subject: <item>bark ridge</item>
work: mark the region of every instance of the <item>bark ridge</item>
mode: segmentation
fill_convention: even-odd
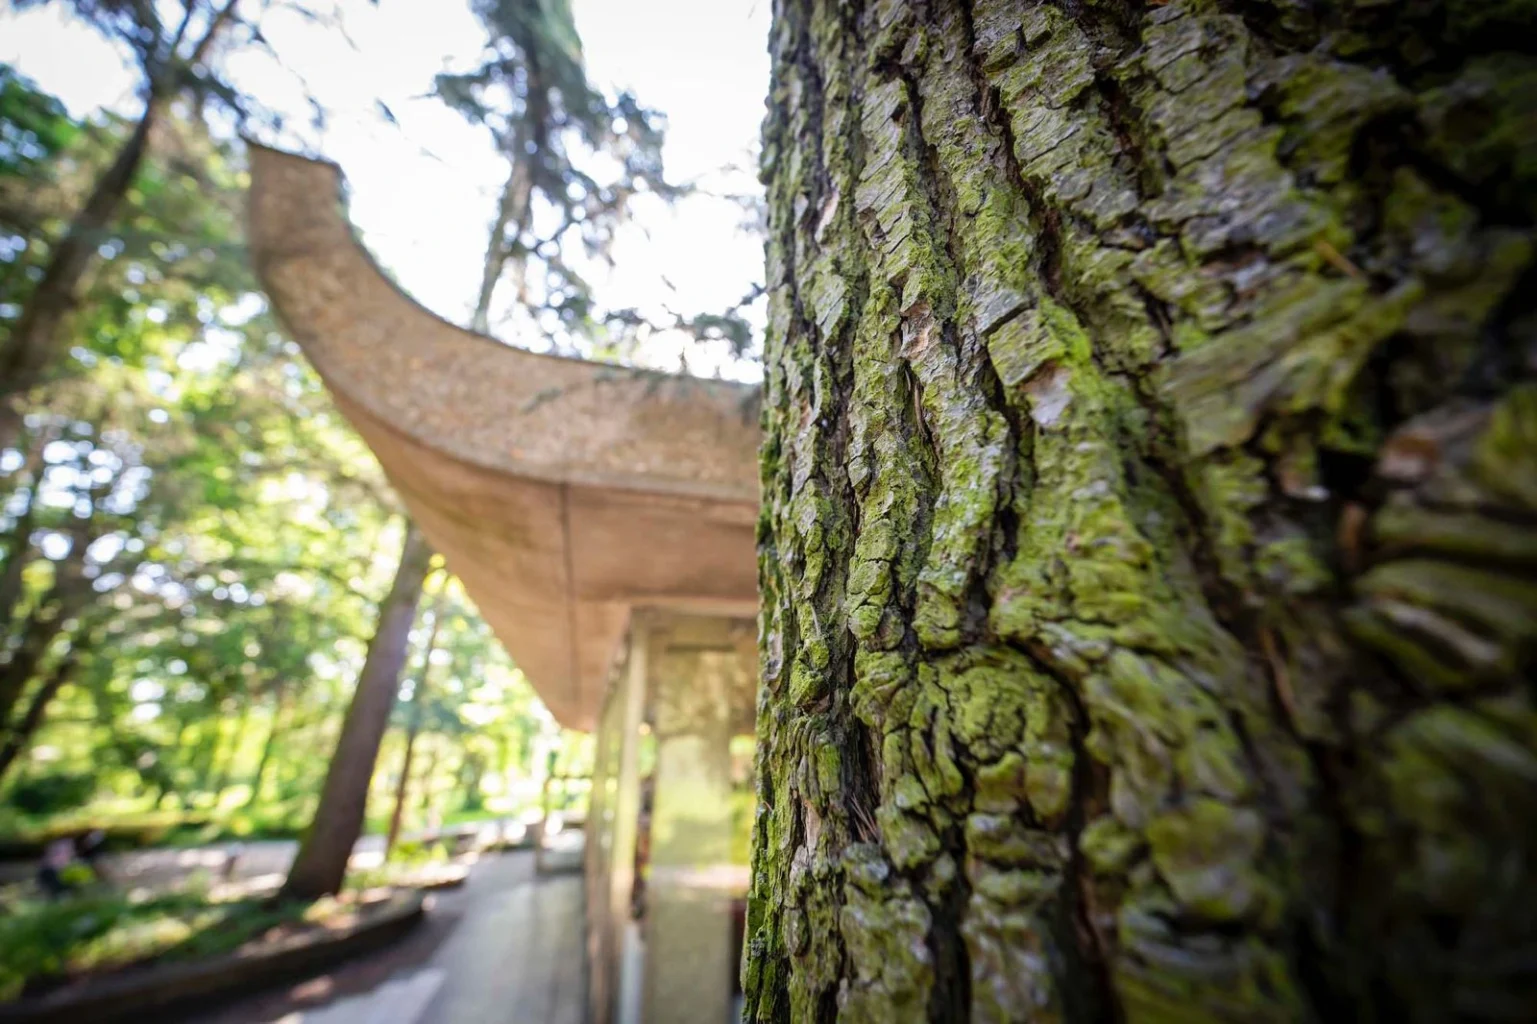
[[[1537,625],[1537,279],[1532,269],[1537,190],[1533,3],[1027,0],[777,0],[763,162],[771,215],[759,561],[762,597],[759,788],[745,978],[750,1021],[1214,1021],[1525,1019],[1537,1001],[1537,718],[1531,684]]]

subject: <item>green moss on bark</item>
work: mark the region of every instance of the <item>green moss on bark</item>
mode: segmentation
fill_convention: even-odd
[[[1537,660],[1537,319],[1532,289],[1531,59],[1499,49],[1521,4],[1308,4],[1179,0],[1161,4],[785,0],[775,16],[774,87],[764,145],[771,228],[760,561],[763,589],[760,797],[747,967],[749,1020],[1232,1021],[1495,1019],[1537,996],[1529,975],[1489,952],[1531,944],[1537,852],[1530,830],[1537,737],[1529,679]]]

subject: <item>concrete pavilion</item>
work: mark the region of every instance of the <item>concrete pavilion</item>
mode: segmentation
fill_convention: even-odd
[[[445,559],[558,721],[599,735],[585,858],[591,1020],[725,1021],[732,996],[745,883],[745,835],[751,815],[750,768],[755,658],[758,392],[752,387],[531,353],[455,327],[408,298],[374,263],[344,216],[338,167],[252,145],[249,232],[253,264],[276,312],[323,378],[340,409],[369,445],[416,522]]]

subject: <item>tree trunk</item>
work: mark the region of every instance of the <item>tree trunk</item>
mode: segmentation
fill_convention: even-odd
[[[153,808],[159,811],[168,797],[175,797],[179,809],[185,808],[187,802],[181,791],[181,783],[179,779],[180,760],[186,735],[191,723],[189,716],[178,719],[176,732],[170,744],[160,748],[157,754],[157,763],[160,768]]]
[[[78,304],[81,282],[129,190],[148,151],[153,128],[184,83],[184,75],[201,68],[216,41],[235,18],[238,0],[228,0],[211,16],[202,35],[184,56],[178,51],[192,22],[195,5],[187,4],[179,30],[166,40],[164,59],[158,67],[146,67],[145,107],[131,134],[100,177],[58,244],[52,248],[43,274],[0,350],[0,448],[13,446],[22,429],[23,410],[20,403],[25,394],[46,380],[49,369],[64,345],[63,324]]]
[[[203,720],[198,723],[198,734],[190,761],[196,779],[189,790],[189,794],[206,794],[215,778],[217,760],[222,742],[223,716],[216,713],[210,714],[205,710]]]
[[[258,763],[253,774],[249,792],[244,807],[249,808],[257,804],[271,759],[280,733],[288,689],[288,680],[280,680],[274,684],[273,717],[259,757]]]
[[[433,801],[433,780],[436,773],[442,750],[440,743],[434,743],[431,749],[426,767],[422,775],[422,791],[420,803],[420,811],[425,816],[431,813]]]
[[[0,665],[0,722],[9,721],[26,688],[34,679],[53,642],[59,637],[82,602],[79,595],[57,585],[49,594],[43,596],[22,625],[17,645],[11,652],[10,660]]]
[[[35,474],[30,485],[32,491],[25,508],[17,517],[10,534],[4,567],[0,571],[0,638],[9,635],[15,611],[25,592],[25,571],[38,552],[30,541],[38,506],[37,496],[38,478]]]
[[[779,0],[771,45],[775,72],[763,152],[770,216],[760,568],[763,678],[745,1018],[756,1021],[1224,1021],[1518,1019],[1537,1004],[1537,717],[1529,684],[1537,641],[1537,276],[1532,273],[1535,137],[1525,129],[1537,59],[1495,51],[1520,31],[1517,4],[1300,4],[1279,0],[1104,3]]]
[[[414,714],[408,730],[405,747],[403,753],[399,779],[397,783],[393,807],[386,837],[384,856],[386,861],[398,839],[402,825],[404,810],[409,791],[409,784],[413,761],[415,746],[420,730],[420,716]]]
[[[461,794],[460,809],[464,811],[480,811],[484,805],[481,794],[486,768],[485,760],[481,755],[466,751],[463,758],[458,775]]]
[[[13,445],[19,435],[22,418],[20,398],[45,379],[46,373],[63,342],[63,323],[76,307],[80,282],[103,240],[104,233],[119,209],[147,152],[151,133],[167,98],[153,91],[135,128],[96,183],[62,239],[51,250],[47,266],[0,353],[0,448]]]
[[[49,705],[73,675],[79,661],[80,649],[73,645],[63,655],[34,694],[22,715],[15,723],[7,723],[5,740],[0,746],[0,780],[4,779],[20,754],[44,722]]]
[[[431,669],[431,660],[436,647],[442,619],[448,580],[443,577],[433,605],[432,621],[414,691],[405,747],[390,820],[386,837],[384,855],[387,860],[399,836],[408,791],[415,744],[421,727]]]
[[[24,620],[9,637],[0,634],[0,646],[10,641],[9,659],[0,666],[0,723],[9,721],[27,685],[32,682],[50,647],[90,602],[95,595],[85,573],[85,553],[89,543],[83,535],[76,534],[69,555],[53,564],[54,581],[47,591],[38,597]]]
[[[490,230],[487,252],[483,264],[483,275],[471,321],[471,330],[484,334],[490,333],[489,316],[495,290],[510,260],[514,259],[510,249],[517,241],[531,212],[532,184],[532,170],[527,161],[515,159],[499,200],[497,212]]]
[[[230,736],[220,743],[216,762],[219,767],[210,774],[213,780],[210,787],[214,797],[214,810],[218,811],[223,793],[229,788],[230,778],[244,740],[249,720],[250,704],[248,700],[242,702],[240,711],[235,721]]]
[[[416,609],[433,551],[414,523],[408,525],[399,565],[389,594],[380,609],[377,631],[370,643],[350,707],[344,719],[313,820],[283,886],[283,896],[296,899],[315,899],[340,890],[351,852],[363,825],[369,786],[381,741],[395,700]]]
[[[9,660],[0,665],[0,722],[8,721],[45,654],[49,645],[62,629],[62,616],[54,613],[49,606],[43,605],[33,611],[24,624],[17,644],[10,652]]]
[[[530,108],[521,120],[530,130],[519,127],[512,130],[503,147],[503,155],[510,163],[509,173],[499,198],[497,211],[490,228],[481,282],[469,329],[484,334],[490,333],[489,315],[495,291],[510,261],[515,263],[519,285],[519,301],[523,300],[522,268],[527,259],[518,248],[531,220],[536,162],[545,158],[544,151],[548,145],[547,128],[549,122],[548,99],[542,84],[537,55],[531,51],[524,54],[524,73],[527,77],[526,95]]]

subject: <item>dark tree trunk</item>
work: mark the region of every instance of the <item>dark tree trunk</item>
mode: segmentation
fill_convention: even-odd
[[[315,815],[283,887],[283,895],[297,899],[314,899],[339,891],[353,846],[361,832],[371,777],[396,694],[423,583],[433,551],[414,524],[409,524],[395,578],[385,602],[381,605],[376,633],[369,646],[359,680],[335,747]]]
[[[461,793],[460,809],[467,811],[479,811],[483,805],[481,790],[486,769],[484,757],[470,752],[465,752],[458,775]]]
[[[9,660],[0,666],[0,723],[9,720],[26,689],[36,676],[52,644],[61,635],[73,616],[85,602],[78,586],[64,584],[55,586],[51,592],[43,596],[21,627],[19,638]]]
[[[64,323],[78,305],[80,284],[145,159],[154,127],[184,83],[184,74],[201,66],[215,42],[234,18],[239,0],[228,0],[211,17],[201,38],[187,39],[191,53],[178,53],[196,6],[187,4],[184,18],[174,37],[166,39],[165,60],[157,67],[146,67],[146,100],[142,116],[73,219],[62,239],[52,247],[44,272],[0,350],[0,449],[14,444],[21,431],[23,412],[20,399],[44,381],[65,342]]]
[[[762,611],[759,795],[745,980],[750,1021],[1078,1021],[1517,1020],[1537,1003],[1537,718],[1530,683],[1537,644],[1537,278],[1532,272],[1537,140],[1529,125],[1537,59],[1512,52],[1530,9],[1522,4],[1301,4],[1283,0],[876,2],[779,0],[771,45],[775,73],[763,153],[770,217],[760,572]]]
[[[36,494],[38,482],[35,474],[30,485],[32,492],[26,507],[19,515],[11,530],[4,568],[0,570],[0,638],[9,635],[13,617],[25,591],[24,580],[25,569],[36,555],[36,550],[30,543],[37,507]]]
[[[80,650],[72,646],[61,658],[33,695],[26,708],[16,722],[7,724],[4,742],[0,744],[0,780],[4,779],[18,757],[44,722],[49,705],[67,682],[72,678],[79,661]]]
[[[63,238],[52,249],[42,277],[27,301],[0,354],[0,448],[14,443],[20,431],[22,411],[18,403],[22,396],[45,380],[46,373],[64,342],[63,323],[77,306],[79,285],[131,185],[146,154],[152,130],[164,107],[165,97],[152,95],[132,133],[97,182]]]
[[[216,775],[215,767],[222,743],[222,716],[204,711],[204,719],[200,724],[191,762],[195,776],[192,793],[207,793]]]
[[[481,283],[471,321],[471,329],[484,334],[490,332],[489,316],[495,290],[513,257],[509,251],[527,225],[532,208],[532,170],[527,160],[515,160],[499,200],[497,214],[492,223]]]
[[[543,153],[548,144],[547,129],[550,120],[546,90],[542,86],[537,54],[525,53],[524,72],[528,79],[526,91],[530,108],[522,120],[533,129],[527,137],[521,129],[515,129],[506,140],[503,154],[511,164],[490,230],[480,286],[471,320],[471,330],[484,334],[491,332],[489,316],[495,291],[510,263],[516,266],[520,294],[522,290],[522,268],[527,259],[518,248],[531,220],[536,162],[544,158]]]

